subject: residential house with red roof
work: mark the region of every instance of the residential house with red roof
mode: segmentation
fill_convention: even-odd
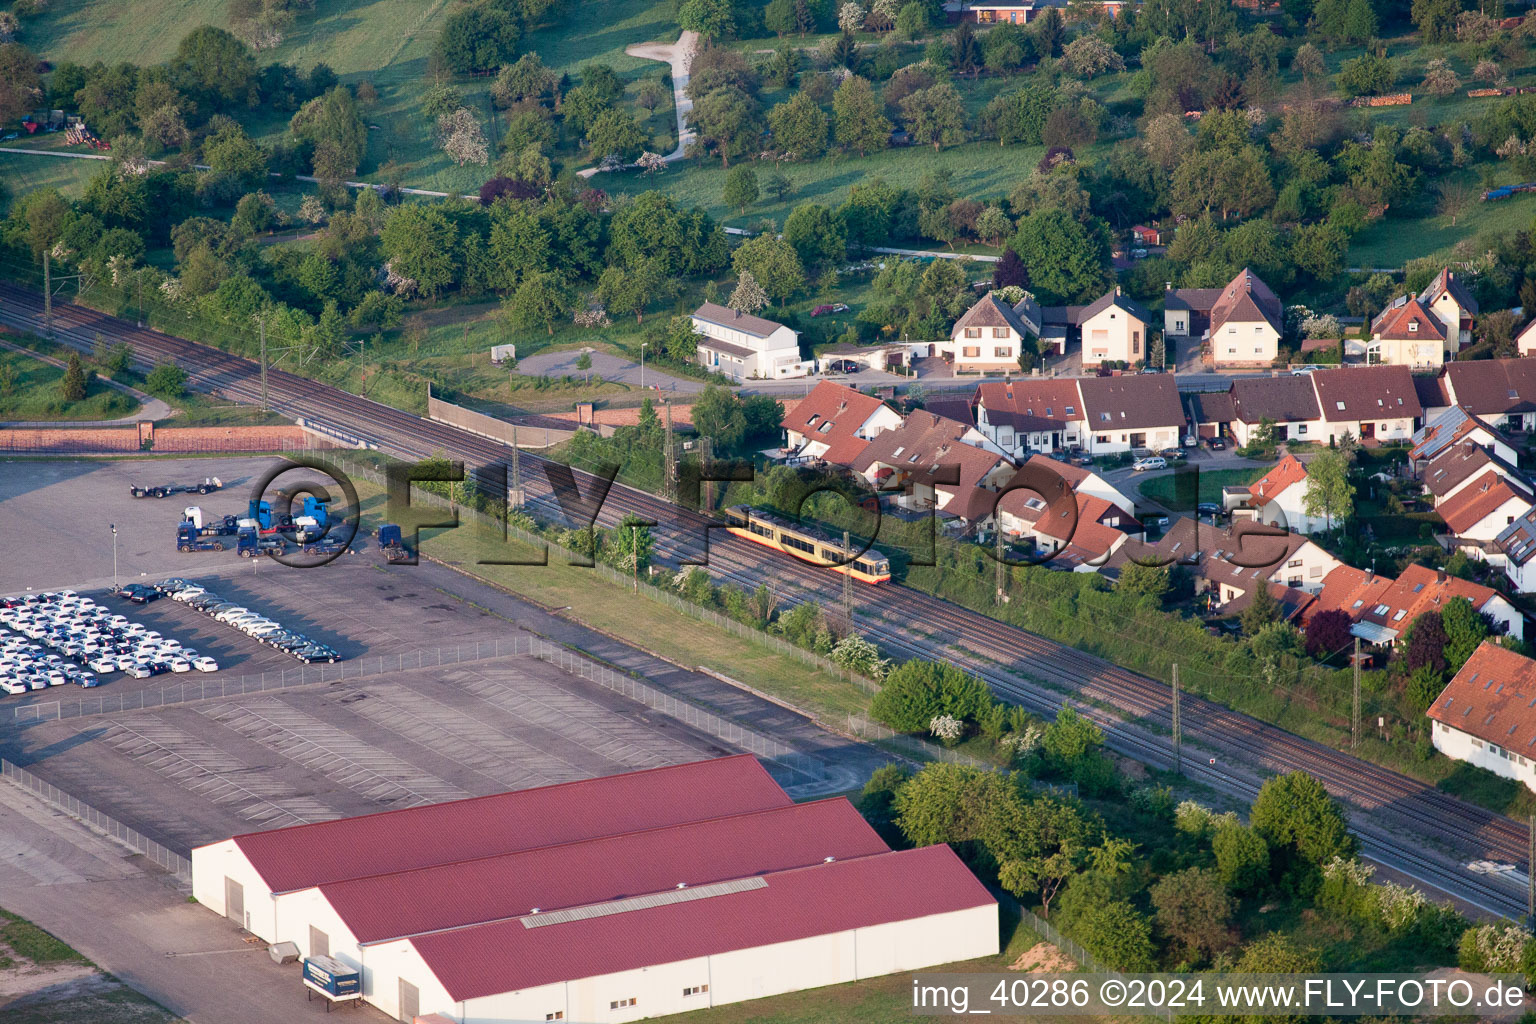
[[[1015,471],[1012,463],[975,427],[920,410],[910,413],[899,427],[880,433],[849,466],[879,491],[897,493],[896,503],[906,509],[935,509],[972,522],[990,518],[996,501],[996,490]]]
[[[1153,316],[1145,308],[1122,292],[1117,284],[1114,288],[1080,310],[1073,325],[1079,328],[1082,347],[1082,366],[1086,369],[1114,362],[1132,366],[1147,361],[1150,343],[1149,330]]]
[[[1507,599],[1491,588],[1449,575],[1414,563],[1408,567],[1395,579],[1347,566],[1341,566],[1326,574],[1317,601],[1308,612],[1308,618],[1324,610],[1342,610],[1352,619],[1352,633],[1370,643],[1391,646],[1421,613],[1440,610],[1451,599],[1464,598],[1492,621],[1496,630],[1520,638],[1524,635],[1523,616]]]
[[[1176,383],[1171,374],[1082,378],[1077,381],[1083,400],[1083,431],[1086,436],[1085,448],[1094,455],[1121,453],[1137,449],[1159,450],[1180,446],[1186,421]]]
[[[749,754],[715,760],[242,836],[193,851],[194,891],[205,905],[225,915],[282,901],[277,921],[260,911],[251,920],[256,934],[294,942],[304,956],[328,955],[360,971],[363,998],[396,1020],[440,1013],[452,1021],[628,1020],[669,1014],[995,954],[999,949],[997,902],[946,845],[892,852],[844,798],[795,805]],[[232,875],[242,857],[257,887],[240,891]]]
[[[1530,593],[1536,590],[1536,506],[1533,506],[1501,532],[1490,549],[1484,553],[1484,558],[1492,564],[1501,565],[1506,577],[1518,593]]]
[[[1318,408],[1323,421],[1320,435],[1308,438],[1321,443],[1334,443],[1347,434],[1365,443],[1410,441],[1424,416],[1411,372],[1407,366],[1381,365],[1320,370],[1304,375],[1315,388]]]
[[[1257,520],[1268,525],[1284,528],[1304,535],[1331,528],[1324,516],[1307,514],[1305,503],[1309,484],[1306,466],[1294,455],[1288,454],[1277,465],[1249,487],[1248,506],[1254,510]]]
[[[1274,440],[1281,442],[1291,440],[1314,441],[1323,434],[1323,422],[1318,406],[1316,392],[1309,375],[1285,375],[1273,377],[1242,377],[1233,381],[1231,389],[1232,406],[1231,433],[1239,446],[1251,444],[1266,419],[1272,425]]]
[[[1453,357],[1462,348],[1471,344],[1474,321],[1479,311],[1479,305],[1461,279],[1448,267],[1442,269],[1415,298],[1419,305],[1435,315],[1446,328],[1446,343],[1449,357]]]
[[[1436,508],[1453,539],[1452,544],[1481,559],[1483,547],[1492,543],[1510,526],[1531,509],[1536,496],[1528,485],[1518,478],[1501,475],[1489,469],[1469,480],[1448,499],[1437,503]]]
[[[1489,640],[1483,642],[1446,686],[1426,713],[1432,724],[1431,738],[1435,749],[1450,758],[1480,767],[1536,790],[1536,676],[1536,662]]]
[[[1402,296],[1378,314],[1371,324],[1370,339],[1345,339],[1345,357],[1359,359],[1369,364],[1388,364],[1420,369],[1438,368],[1445,363],[1450,345],[1448,339],[1455,336],[1454,331],[1434,313],[1413,296]]]
[[[1517,334],[1515,340],[1516,348],[1520,357],[1528,357],[1536,355],[1536,318],[1529,322]]]
[[[902,419],[899,413],[879,399],[835,382],[821,381],[804,399],[787,404],[781,424],[786,436],[785,450],[787,459],[792,462],[818,459],[840,465],[847,465],[857,458],[869,441],[884,431],[901,425]]]
[[[1498,429],[1536,430],[1536,358],[1511,358],[1504,359],[1457,361],[1447,365],[1442,381],[1449,405],[1460,405]]]
[[[1096,571],[1128,538],[1127,530],[1135,522],[1129,513],[1101,498],[1079,493],[1073,495],[1073,504],[1047,502],[1033,491],[1021,488],[1005,492],[997,502],[997,520],[1005,536],[1028,543],[1033,549],[1034,557],[1073,571]],[[1133,527],[1139,533],[1139,523]]]
[[[1488,472],[1502,478],[1522,480],[1522,476],[1515,466],[1469,438],[1465,439],[1442,451],[1420,470],[1425,492],[1437,508],[1453,499],[1464,488]]]
[[[1014,459],[1022,459],[1034,452],[1046,453],[1083,444],[1083,404],[1077,380],[1024,377],[1006,381],[990,381],[979,384],[974,400],[976,426],[992,442]]]
[[[1284,324],[1281,303],[1273,291],[1250,269],[1244,268],[1225,287],[1214,289],[1169,289],[1165,295],[1165,335],[1171,338],[1201,339],[1207,343],[1211,363],[1217,367],[1270,366],[1276,358]]]

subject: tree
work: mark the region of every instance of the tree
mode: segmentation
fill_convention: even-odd
[[[713,147],[720,156],[723,167],[729,167],[729,158],[750,152],[763,128],[757,101],[742,89],[734,86],[722,86],[711,91],[696,103],[690,118],[699,135],[701,144]]]
[[[1027,288],[1030,282],[1027,268],[1018,254],[1012,247],[1006,247],[1003,252],[999,261],[993,267],[993,288],[1017,287]]]
[[[495,70],[510,59],[521,33],[517,22],[508,12],[493,4],[474,4],[463,8],[448,16],[439,35],[434,53],[435,59],[443,68],[458,74]]]
[[[638,325],[643,322],[644,309],[653,300],[671,292],[670,282],[664,280],[652,261],[646,261],[633,268],[614,265],[605,268],[598,281],[597,294],[606,307],[613,310],[634,313]]]
[[[894,806],[897,795],[911,777],[911,772],[901,765],[888,763],[875,770],[864,786],[856,803],[860,814],[878,829],[893,822],[895,815]]]
[[[392,270],[400,276],[413,280],[425,295],[434,296],[455,278],[455,263],[453,255],[459,248],[458,229],[439,206],[400,205],[391,210],[380,236],[380,242]]]
[[[751,272],[747,271],[741,274],[736,287],[732,292],[727,302],[728,307],[740,313],[754,314],[768,305],[770,300]]]
[[[1116,589],[1125,593],[1152,597],[1156,601],[1160,603],[1171,588],[1170,570],[1165,566],[1146,565],[1132,560],[1122,566]]]
[[[892,129],[891,122],[881,113],[881,106],[867,80],[851,75],[841,83],[834,95],[833,107],[834,119],[834,136],[838,144],[861,154],[866,154],[888,147]]]
[[[65,372],[59,386],[61,397],[68,402],[76,402],[85,399],[89,377],[79,353],[72,351],[69,354]]]
[[[847,240],[842,224],[826,206],[814,203],[807,203],[796,207],[784,222],[783,239],[793,247],[805,268],[814,269],[837,265],[847,257]]]
[[[932,718],[946,714],[964,722],[975,722],[994,703],[985,682],[955,666],[914,659],[890,670],[871,706],[871,714],[879,721],[902,732],[920,732],[927,729]]]
[[[749,166],[738,166],[727,173],[723,188],[723,199],[726,205],[737,208],[740,214],[744,215],[747,207],[756,202],[759,197],[759,187],[756,173]]]
[[[436,123],[436,131],[442,150],[459,166],[469,163],[483,165],[488,163],[489,147],[478,119],[468,107],[461,107],[456,110],[439,116]]]
[[[179,398],[184,394],[187,375],[183,369],[172,361],[166,360],[159,362],[145,377],[145,388],[151,393],[164,399],[171,400]]]
[[[1395,67],[1390,59],[1367,53],[1359,57],[1344,61],[1340,66],[1339,81],[1341,90],[1348,96],[1377,95],[1387,92],[1392,86],[1396,77]]]
[[[805,285],[804,269],[794,248],[785,240],[761,233],[738,247],[732,257],[732,263],[739,276],[750,272],[766,293],[781,303]]]
[[[1327,658],[1347,648],[1352,643],[1352,621],[1347,613],[1339,609],[1329,609],[1313,615],[1306,625],[1305,636],[1308,655],[1317,658]]]
[[[863,5],[855,0],[848,0],[838,8],[838,26],[845,33],[853,33],[862,27],[865,17],[865,11]]]
[[[1473,192],[1462,183],[1451,181],[1436,182],[1435,188],[1437,196],[1436,211],[1443,216],[1448,217],[1453,228],[1461,215],[1465,213],[1473,199]]]
[[[782,203],[796,190],[793,180],[780,171],[772,171],[766,179],[764,186],[766,192],[774,197],[776,201]]]
[[[893,802],[897,822],[906,838],[915,845],[932,845],[938,843],[965,843],[979,839],[988,829],[989,821],[1010,799],[1011,785],[1003,776],[990,771],[948,763],[933,763],[925,766],[899,789]]]
[[[170,63],[173,84],[181,91],[206,100],[216,109],[255,104],[257,71],[254,55],[246,45],[225,30],[203,24],[182,38]]]
[[[1000,245],[1003,239],[1013,232],[1014,225],[1012,219],[996,204],[986,206],[977,216],[974,226],[975,236],[993,245]]]
[[[613,565],[623,572],[634,574],[644,573],[651,563],[654,552],[654,540],[650,525],[632,513],[626,513],[612,531],[610,544]]]
[[[1055,304],[1087,302],[1101,295],[1109,285],[1110,244],[1108,226],[1097,217],[1082,222],[1061,209],[1048,209],[1028,214],[1020,219],[1017,230],[1008,243],[1030,270],[1031,285],[1042,303]]]
[[[650,136],[631,113],[611,108],[597,115],[586,129],[586,140],[592,156],[596,160],[614,159],[627,163],[633,161],[650,141]]]
[[[1353,516],[1354,488],[1348,478],[1349,462],[1347,456],[1337,449],[1319,453],[1307,466],[1307,486],[1304,498],[1304,510],[1308,516],[1325,518],[1325,529],[1332,529],[1336,518],[1342,522]]]
[[[947,145],[955,145],[965,141],[965,112],[963,102],[958,92],[952,84],[946,82],[913,93],[901,101],[901,110],[908,130],[916,141],[932,144],[936,151]]]
[[[1279,603],[1269,591],[1268,582],[1262,578],[1256,578],[1251,581],[1253,589],[1251,600],[1240,616],[1241,625],[1245,635],[1251,637],[1259,633],[1264,627],[1280,620],[1281,610]]]
[[[1411,7],[1411,19],[1426,43],[1441,43],[1454,41],[1456,33],[1456,18],[1462,11],[1460,0],[1413,0]]]
[[[1232,942],[1230,923],[1234,908],[1233,900],[1217,871],[1211,869],[1190,868],[1164,876],[1152,887],[1149,894],[1155,913],[1155,921],[1164,934],[1182,946],[1188,959],[1195,960],[1224,948]]]
[[[1435,58],[1430,60],[1426,66],[1423,82],[1424,88],[1429,92],[1438,96],[1449,96],[1460,88],[1460,80],[1446,58]]]
[[[1329,795],[1320,782],[1303,772],[1297,771],[1270,779],[1262,787],[1250,810],[1251,827],[1269,844],[1272,857],[1286,882],[1298,893],[1310,894],[1321,880],[1321,868],[1335,857],[1352,858],[1357,854],[1357,841],[1349,833],[1343,809]]]
[[[750,443],[760,442],[765,433],[775,430],[783,415],[781,404],[765,396],[754,396],[745,400],[720,385],[710,385],[698,394],[691,411],[694,424],[700,434],[714,439],[717,451],[735,451]]]
[[[1457,672],[1491,633],[1488,620],[1474,608],[1470,601],[1463,597],[1456,597],[1446,602],[1441,609],[1440,614],[1446,637],[1445,655],[1448,671]]]
[[[1223,884],[1232,892],[1239,895],[1255,891],[1267,882],[1269,875],[1269,847],[1264,838],[1255,831],[1234,821],[1230,821],[1220,825],[1212,839],[1212,848],[1216,861],[1216,870]]]
[[[915,0],[902,6],[895,19],[895,28],[898,35],[908,41],[916,41],[927,33],[929,21],[927,11],[923,4]]]
[[[1107,43],[1097,36],[1084,34],[1077,37],[1063,49],[1063,59],[1074,74],[1082,78],[1091,78],[1109,71],[1119,71],[1125,68],[1124,59]]]
[[[514,329],[526,330],[541,324],[545,326],[548,334],[553,335],[553,323],[569,314],[571,303],[570,292],[561,276],[551,271],[528,275],[504,304],[503,310]]]
[[[690,318],[685,316],[674,316],[668,322],[663,343],[663,347],[668,357],[677,362],[686,363],[694,360],[699,337]]]
[[[1046,729],[1042,737],[1042,747],[1047,754],[1065,766],[1071,766],[1102,745],[1104,738],[1102,730],[1094,723],[1080,714],[1068,705],[1064,704],[1057,717]]]
[[[705,40],[721,38],[728,34],[734,26],[730,0],[682,0],[677,13],[678,22],[684,30],[695,31]]]
[[[1291,258],[1297,269],[1319,281],[1335,279],[1343,267],[1348,248],[1348,238],[1342,230],[1330,224],[1310,224],[1299,226],[1291,235]]]
[[[252,235],[271,230],[277,222],[277,210],[274,202],[267,193],[260,191],[243,196],[237,205],[231,224],[245,234]]]
[[[800,159],[813,159],[822,155],[826,150],[829,121],[819,104],[805,92],[798,92],[786,102],[778,104],[769,111],[768,120],[776,147]]]
[[[1291,66],[1293,70],[1302,75],[1305,80],[1309,81],[1323,77],[1326,73],[1326,65],[1323,55],[1319,49],[1311,43],[1305,43],[1296,50]]]
[[[1402,639],[1406,647],[1406,665],[1411,672],[1427,666],[1440,673],[1446,666],[1446,650],[1448,639],[1440,610],[1430,610],[1420,614],[1411,622],[1406,634]]]

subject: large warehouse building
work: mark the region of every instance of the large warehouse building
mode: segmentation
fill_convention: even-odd
[[[270,942],[293,941],[303,956],[328,955],[360,969],[364,998],[400,1020],[435,1011],[457,1021],[628,1021],[993,954],[999,943],[996,903],[947,846],[892,852],[844,798],[795,805],[751,755],[740,756],[235,837],[192,851],[194,893],[198,900]]]

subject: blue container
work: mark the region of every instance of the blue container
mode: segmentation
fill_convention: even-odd
[[[305,980],[335,997],[357,996],[361,990],[360,972],[337,959],[327,956],[307,957],[303,963],[303,971]]]

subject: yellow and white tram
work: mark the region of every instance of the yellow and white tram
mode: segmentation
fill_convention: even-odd
[[[795,523],[775,513],[756,510],[746,505],[736,505],[723,510],[728,531],[736,535],[793,556],[812,565],[849,575],[860,581],[873,584],[888,582],[891,577],[889,561],[878,550],[871,548],[860,553],[859,547],[845,548],[842,543],[827,536],[821,531]]]

